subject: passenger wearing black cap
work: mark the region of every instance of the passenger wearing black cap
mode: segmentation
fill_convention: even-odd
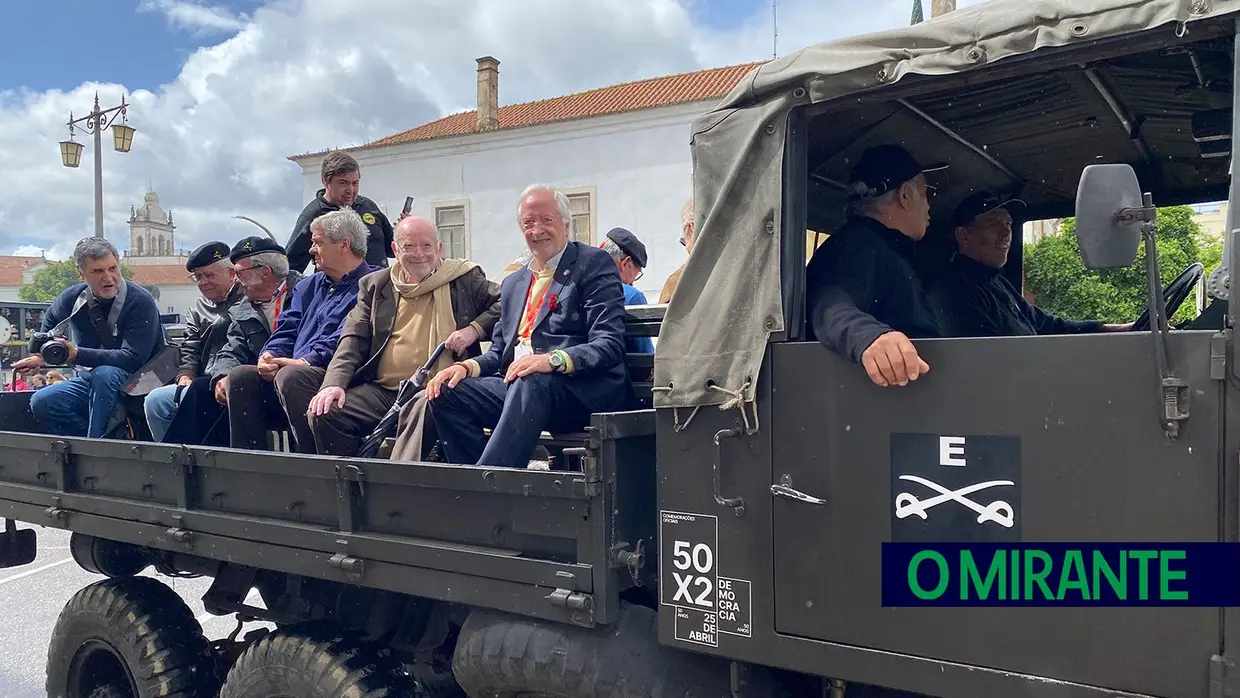
[[[291,270],[283,247],[267,237],[251,236],[241,240],[225,253],[233,266],[233,272],[243,295],[229,310],[225,343],[204,368],[205,380],[196,380],[182,393],[181,404],[169,427],[165,442],[221,446],[230,446],[230,429],[226,404],[226,376],[236,366],[255,364],[263,344],[272,332],[276,316],[291,305],[293,290],[301,279],[300,274]]]
[[[922,166],[904,147],[880,144],[865,151],[851,173],[849,187],[850,216],[845,224],[817,248],[808,266],[806,297],[811,336],[842,356],[861,364],[872,381],[879,386],[904,385],[930,370],[909,340],[940,336],[938,325],[911,261],[915,242],[923,238],[929,225],[931,188],[924,174],[946,166]]]
[[[637,305],[647,305],[648,301],[644,294],[633,285],[644,273],[644,268],[647,264],[647,253],[644,244],[629,230],[617,227],[608,231],[600,247],[610,255],[616,264],[622,283],[626,306]],[[654,353],[653,341],[647,337],[626,337],[626,353]]]
[[[1000,196],[988,191],[979,191],[963,200],[952,215],[957,252],[947,270],[936,282],[930,293],[931,302],[945,335],[953,337],[980,337],[1094,333],[1104,331],[1127,331],[1132,324],[1106,324],[1099,321],[1079,321],[1059,318],[1027,302],[1020,292],[1002,272],[1013,240],[1013,220],[1022,220],[1027,205],[1019,199]]]
[[[242,287],[236,283],[236,275],[230,258],[228,245],[219,241],[212,241],[201,246],[191,253],[185,265],[191,280],[196,283],[201,295],[188,315],[184,337],[179,346],[179,367],[177,377],[172,384],[155,389],[146,396],[144,406],[147,421],[155,441],[164,441],[176,414],[185,403],[183,398],[194,381],[210,382],[206,370],[215,355],[225,344],[229,322],[228,312],[243,296]],[[182,434],[172,433],[170,437],[176,441]]]

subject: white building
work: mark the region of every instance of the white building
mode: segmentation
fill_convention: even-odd
[[[724,97],[757,62],[632,82],[541,101],[498,106],[498,60],[488,57],[477,59],[478,109],[452,115],[348,150],[362,167],[362,193],[376,202],[395,223],[407,195],[415,198],[413,213],[437,223],[448,255],[472,259],[494,279],[526,249],[516,223],[517,198],[524,187],[535,182],[556,185],[570,197],[577,240],[597,246],[612,227],[627,227],[645,243],[650,262],[636,285],[654,303],[667,276],[686,260],[680,243],[680,209],[691,193],[690,123]],[[321,187],[320,168],[324,152],[289,157],[302,168],[304,202],[312,199]]]

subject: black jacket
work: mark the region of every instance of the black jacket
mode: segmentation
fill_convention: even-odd
[[[206,368],[216,353],[224,346],[230,321],[229,309],[244,298],[243,287],[235,283],[226,298],[218,304],[200,296],[189,313],[185,335],[179,346],[179,374],[197,377],[204,374]]]
[[[1000,270],[983,264],[957,253],[947,271],[936,282],[930,292],[932,306],[946,335],[954,337],[983,337],[1094,333],[1102,330],[1103,323],[1099,321],[1076,321],[1057,317],[1030,304]]]
[[[211,377],[211,387],[225,376],[236,366],[256,364],[261,351],[272,331],[263,312],[247,299],[243,299],[229,309],[229,323],[225,344],[213,357],[203,373]],[[291,305],[295,290],[302,277],[298,272],[290,269],[286,282],[287,290],[284,296],[281,312],[287,310]]]
[[[362,217],[369,231],[365,260],[371,264],[384,267],[388,265],[387,259],[393,256],[391,248],[394,232],[392,224],[375,202],[358,194],[351,207]],[[290,268],[299,272],[303,272],[311,261],[310,253],[311,241],[310,226],[313,220],[322,215],[340,208],[323,200],[325,189],[320,189],[313,200],[306,205],[297,220],[286,247]]]
[[[898,231],[888,228],[871,217],[852,217],[816,250],[806,270],[806,297],[811,339],[816,339],[832,350],[856,362],[860,362],[861,355],[879,336],[893,330],[901,332],[913,339],[939,337],[940,329],[912,264],[914,241]]]

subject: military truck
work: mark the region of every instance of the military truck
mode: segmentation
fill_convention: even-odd
[[[0,395],[0,515],[8,519],[0,560],[12,567],[34,558],[34,525],[70,530],[76,562],[106,577],[73,596],[58,619],[47,655],[47,693],[55,698],[452,695],[561,698],[639,696],[849,696],[900,691],[936,696],[1231,696],[1240,692],[1235,661],[1240,625],[1237,604],[977,606],[884,603],[904,570],[882,570],[891,544],[1233,543],[1240,539],[1240,351],[1229,297],[1238,197],[1230,172],[1236,128],[1239,0],[992,0],[914,26],[810,47],[756,68],[691,131],[698,240],[675,296],[666,308],[633,309],[627,330],[658,338],[655,354],[626,357],[644,408],[594,416],[585,433],[545,435],[554,466],[546,471],[312,456],[59,437],[39,432],[20,396]],[[905,387],[879,388],[855,365],[806,338],[805,231],[832,232],[843,220],[846,174],[864,147],[901,142],[921,160],[951,163],[935,180],[934,231],[918,248],[922,273],[938,274],[951,250],[946,215],[966,193],[983,188],[1021,195],[1033,220],[1076,215],[1081,256],[1091,268],[1130,267],[1141,244],[1152,254],[1157,206],[1228,201],[1225,262],[1204,281],[1211,303],[1194,322],[1172,329],[1167,322],[1205,274],[1200,265],[1164,271],[1148,253],[1149,313],[1129,332],[1091,335],[917,340],[931,372]],[[212,577],[203,601],[210,613],[238,615],[237,632],[209,643],[183,601],[156,577],[137,575],[152,566],[160,575]],[[276,630],[241,633],[246,619],[268,620]],[[1022,262],[1018,244],[1006,271],[1018,281]],[[1005,488],[989,498],[975,487],[996,481]]]

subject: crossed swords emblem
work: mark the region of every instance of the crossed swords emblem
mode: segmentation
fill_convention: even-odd
[[[898,479],[916,482],[941,494],[922,500],[909,493],[901,493],[895,498],[896,516],[901,519],[916,515],[924,520],[928,519],[928,510],[948,501],[955,501],[979,514],[976,522],[981,524],[990,520],[1010,529],[1014,524],[1014,510],[1006,501],[996,500],[985,507],[966,496],[980,491],[1001,486],[1013,486],[1015,482],[1008,480],[997,480],[981,482],[955,490],[950,490],[930,480],[912,475],[902,475]]]

